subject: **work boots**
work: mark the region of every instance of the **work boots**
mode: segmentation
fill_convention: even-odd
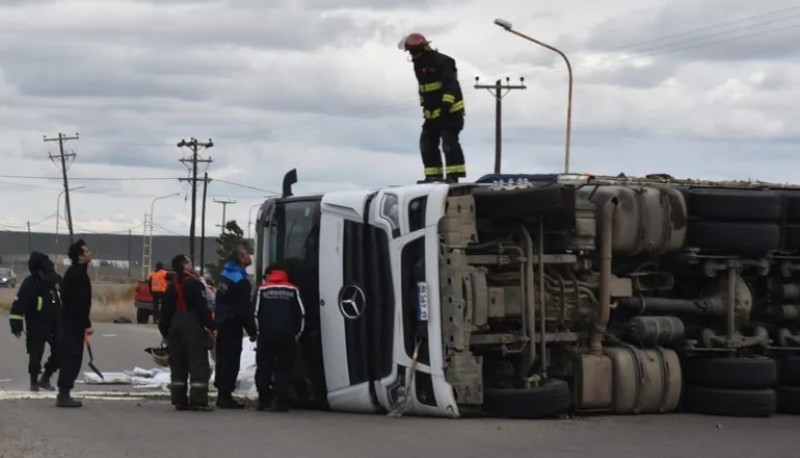
[[[216,406],[221,409],[242,409],[245,407],[244,404],[240,403],[233,399],[231,393],[219,392],[218,397],[216,402]]]
[[[30,374],[30,391],[34,392],[38,392],[39,390],[39,383],[37,379],[37,374]]]
[[[38,382],[39,387],[48,391],[53,391],[56,389],[51,385],[50,380],[53,374],[53,373],[44,372]]]
[[[176,410],[189,410],[189,399],[187,393],[187,388],[185,382],[172,382],[170,385],[171,399],[171,403],[175,406]]]
[[[214,410],[212,406],[209,405],[208,400],[208,383],[194,382],[190,384],[189,397],[189,407],[191,410],[204,411],[210,411]]]
[[[72,398],[69,390],[60,389],[56,399],[56,406],[58,407],[75,408],[82,407],[82,401]]]

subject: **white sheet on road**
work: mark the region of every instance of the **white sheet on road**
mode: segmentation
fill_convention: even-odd
[[[138,389],[151,389],[167,391],[170,380],[170,369],[157,366],[151,369],[135,367],[131,370],[127,370],[115,372],[103,372],[104,380],[92,371],[84,371],[84,383],[94,385],[130,385]],[[237,388],[233,394],[250,399],[257,399],[257,392],[255,386],[255,378],[256,362],[255,345],[246,336],[243,340],[243,347],[240,362],[240,371],[238,377]],[[212,372],[211,383],[216,373]]]

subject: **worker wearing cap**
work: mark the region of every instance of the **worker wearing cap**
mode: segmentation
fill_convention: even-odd
[[[158,262],[154,271],[150,275],[148,284],[149,290],[153,300],[153,320],[154,324],[158,324],[163,296],[167,288],[167,272],[164,268],[163,263]]]
[[[13,302],[9,317],[11,332],[19,339],[26,328],[26,347],[29,358],[28,370],[30,377],[30,391],[37,391],[41,388],[55,390],[49,381],[58,368],[58,347],[57,340],[59,331],[61,304],[59,293],[61,278],[55,271],[54,265],[47,255],[34,250],[29,257],[28,267],[31,274],[23,281]],[[47,343],[50,347],[50,355],[44,366],[44,372],[39,380],[38,376],[42,368],[42,361]]]
[[[425,178],[422,182],[446,181],[453,183],[466,176],[465,158],[459,140],[459,135],[464,126],[465,105],[457,75],[456,61],[451,57],[431,48],[430,43],[425,36],[419,33],[411,33],[401,40],[398,47],[411,55],[415,74],[419,85],[419,98],[423,111],[424,120],[420,140],[420,146]],[[443,167],[439,145],[441,141],[446,163]]]

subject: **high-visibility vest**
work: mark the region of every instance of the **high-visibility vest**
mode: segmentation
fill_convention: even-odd
[[[152,286],[152,291],[155,293],[162,293],[166,291],[167,287],[167,282],[166,278],[167,272],[166,270],[161,270],[150,273],[150,278]]]

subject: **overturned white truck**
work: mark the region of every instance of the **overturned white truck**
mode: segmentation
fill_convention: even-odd
[[[664,175],[636,178],[575,175],[495,175],[467,184],[422,184],[294,197],[290,191],[297,175],[293,170],[284,179],[284,197],[267,200],[258,213],[256,271],[276,261],[286,265],[293,281],[300,286],[307,311],[307,331],[301,341],[301,361],[293,389],[297,403],[319,408],[361,412],[388,412],[403,393],[411,393],[406,413],[453,417],[481,414],[522,418],[544,418],[569,412],[666,413],[678,410],[718,415],[769,416],[777,411],[800,414],[800,187],[755,183],[676,180]]]

